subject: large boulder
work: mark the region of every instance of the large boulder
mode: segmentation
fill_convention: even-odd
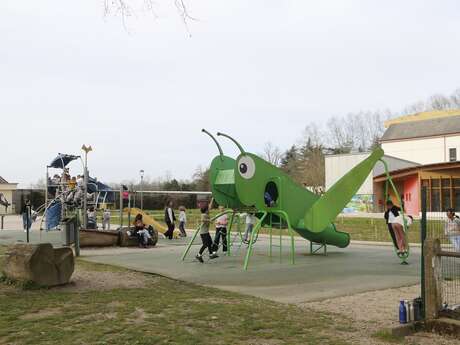
[[[54,249],[51,244],[47,243],[41,244],[27,244],[19,243],[11,246],[7,249],[5,264],[3,270],[3,274],[7,277],[13,280],[24,281],[30,281],[42,286],[55,286],[69,283],[71,277],[74,271],[75,263],[73,252],[70,248],[63,247]]]

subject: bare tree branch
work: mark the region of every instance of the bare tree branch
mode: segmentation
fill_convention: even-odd
[[[108,17],[109,15],[120,16],[122,21],[123,27],[129,32],[127,25],[128,18],[136,16],[138,12],[148,12],[153,14],[155,18],[158,18],[155,9],[158,5],[152,0],[104,0],[104,16]],[[196,21],[197,19],[191,16],[186,5],[185,0],[173,0],[174,5],[183,22],[189,36],[191,36],[188,23],[191,21]]]
[[[271,142],[267,142],[264,147],[262,157],[267,161],[275,166],[279,166],[281,162],[282,156],[281,150],[277,147]]]

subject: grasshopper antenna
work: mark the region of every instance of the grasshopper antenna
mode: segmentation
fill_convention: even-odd
[[[223,136],[229,139],[236,144],[236,145],[242,154],[246,152],[245,151],[241,145],[233,138],[226,134],[219,132],[218,131],[217,136]]]
[[[210,136],[215,143],[219,151],[221,160],[223,160],[223,151],[219,143],[211,133],[204,129],[202,129],[202,133],[203,132]]]

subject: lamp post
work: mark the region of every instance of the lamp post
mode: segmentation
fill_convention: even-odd
[[[83,199],[84,197],[83,204],[83,225],[86,230],[87,227],[87,194],[88,176],[87,157],[89,152],[92,151],[92,147],[84,145],[80,148],[85,152],[84,171],[84,188]]]
[[[143,185],[144,171],[142,168],[139,172],[140,176],[140,181],[141,197],[141,209],[143,212]]]

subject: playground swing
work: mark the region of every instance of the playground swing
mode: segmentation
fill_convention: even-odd
[[[397,247],[397,243],[393,242],[394,246],[393,246],[395,253],[401,261],[401,264],[406,265],[408,264],[407,260],[410,254],[410,248],[408,238],[408,222],[405,213],[401,198],[389,172],[388,165],[386,161],[382,159],[379,160],[384,164],[385,173],[386,177],[385,184],[384,198],[385,202],[391,200],[389,194],[389,186],[393,190],[397,201],[400,206],[401,211],[400,212],[403,222],[402,222],[404,238],[403,238],[405,245],[406,251],[398,253],[399,248]]]

